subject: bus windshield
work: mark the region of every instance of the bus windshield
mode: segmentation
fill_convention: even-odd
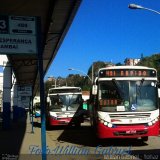
[[[102,111],[113,112],[122,112],[120,111],[127,112],[131,112],[135,111],[137,112],[150,111],[154,110],[158,108],[157,95],[156,81],[142,79],[142,80],[137,81],[124,80],[100,81],[99,86],[99,94],[98,92],[99,102],[98,109]]]
[[[82,95],[80,94],[68,94],[62,95],[56,94],[58,95],[50,95],[50,104],[51,102],[50,109],[48,110],[56,112],[56,111],[60,112],[58,111],[76,111],[79,107],[82,101]]]

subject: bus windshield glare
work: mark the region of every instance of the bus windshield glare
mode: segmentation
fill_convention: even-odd
[[[157,96],[157,92],[156,81],[151,80],[147,80],[141,79],[143,80],[135,81],[124,80],[100,81],[99,84],[99,89],[98,98],[99,96],[98,110],[109,112],[136,112],[152,111],[158,108]]]
[[[50,95],[50,103],[51,103],[50,107],[50,111],[58,112],[63,111],[77,111],[77,110],[79,107],[82,101],[82,95],[80,94],[68,94],[62,95],[59,94],[55,95]]]

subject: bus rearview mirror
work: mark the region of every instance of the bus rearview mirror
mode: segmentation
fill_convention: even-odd
[[[92,88],[92,93],[93,95],[97,95],[97,85],[93,85]]]

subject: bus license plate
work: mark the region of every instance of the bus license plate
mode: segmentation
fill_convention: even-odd
[[[136,134],[136,130],[129,130],[125,132],[127,133],[125,134]]]

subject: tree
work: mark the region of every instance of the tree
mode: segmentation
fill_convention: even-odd
[[[90,77],[92,80],[92,73],[95,79],[96,75],[97,77],[98,71],[101,68],[103,68],[109,65],[114,65],[114,64],[110,62],[96,61],[98,62],[94,62],[92,67],[92,64],[89,69],[87,75],[89,76],[84,75],[83,76],[79,74],[72,74],[68,75],[68,77],[66,79],[68,86],[73,86],[80,87],[83,89],[81,90],[85,90],[89,91],[91,87],[92,83],[90,79],[88,78]]]
[[[155,68],[157,71],[158,77],[160,77],[160,54],[153,54],[152,56],[148,57],[143,57],[143,59],[141,59],[141,60],[137,65],[145,66]]]
[[[47,80],[47,82],[46,80],[44,84],[45,88],[44,86],[45,90],[45,93],[47,96],[49,88],[51,88],[53,83],[52,81]]]
[[[72,86],[81,87],[82,88],[84,84],[84,82],[85,76],[82,76],[78,74],[71,74],[66,78],[67,84],[68,86]]]
[[[110,65],[114,65],[114,64],[110,62],[96,61],[98,62],[94,62],[89,68],[88,70],[88,74],[91,78],[92,76],[92,66],[93,68],[93,77],[95,78],[98,74],[99,69],[102,68],[103,68]]]
[[[125,65],[120,62],[119,62],[114,65],[119,66]]]

